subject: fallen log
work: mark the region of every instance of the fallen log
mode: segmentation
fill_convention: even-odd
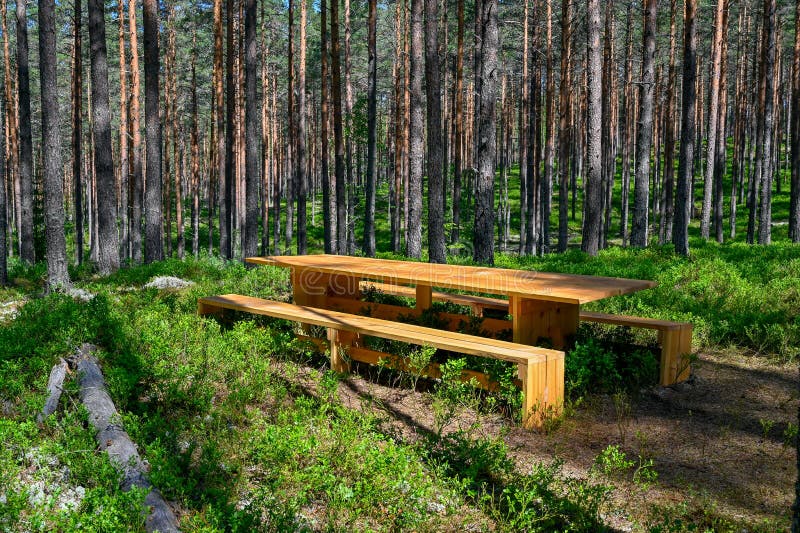
[[[144,502],[150,509],[145,522],[145,527],[148,532],[159,531],[163,533],[179,531],[177,521],[171,509],[161,494],[147,479],[145,466],[133,442],[122,426],[121,419],[107,391],[105,380],[94,355],[97,348],[89,344],[84,344],[77,350],[76,361],[79,377],[80,397],[89,414],[89,421],[97,432],[96,439],[101,449],[106,451],[113,465],[122,475],[122,489],[127,491],[134,487],[149,490]]]
[[[41,411],[37,417],[37,422],[42,423],[48,417],[56,411],[63,388],[63,383],[68,371],[68,366],[66,361],[62,357],[57,364],[53,366],[47,383],[48,397]]]

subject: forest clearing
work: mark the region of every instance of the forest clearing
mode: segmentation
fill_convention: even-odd
[[[757,531],[800,531],[800,2],[787,0],[366,0],[276,0],[0,2],[0,463],[0,531]]]

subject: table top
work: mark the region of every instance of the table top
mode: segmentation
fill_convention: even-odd
[[[362,279],[378,280],[394,284],[425,285],[464,291],[469,291],[579,304],[651,288],[657,284],[653,281],[496,268],[440,264],[334,255],[321,254],[317,255],[252,257],[245,259],[248,263],[292,268],[310,272],[345,275]]]

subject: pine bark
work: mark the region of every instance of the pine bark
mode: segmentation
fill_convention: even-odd
[[[775,67],[776,49],[776,0],[765,0],[763,8],[763,25],[762,66],[761,77],[763,81],[765,91],[763,120],[761,188],[759,212],[759,228],[758,243],[764,245],[771,244],[771,230],[772,188],[775,171],[773,152],[775,113],[773,93],[775,89],[775,81],[773,73]]]
[[[581,247],[584,252],[592,256],[597,255],[599,249],[602,224],[602,138],[601,134],[602,112],[601,76],[602,54],[600,39],[600,13],[599,0],[587,0],[587,7],[587,158],[588,170],[585,180],[585,214]]]
[[[159,110],[159,72],[160,68],[159,45],[159,23],[158,4],[156,0],[143,0],[143,6],[145,93],[146,166],[146,192],[145,203],[146,207],[145,234],[145,263],[163,260],[162,207],[161,144],[161,128]]]
[[[47,285],[49,290],[62,290],[70,286],[70,281],[67,268],[66,243],[64,228],[65,215],[63,201],[61,141],[58,103],[55,0],[39,0],[39,50],[42,126],[42,152],[47,155],[43,160],[44,210],[47,269]],[[113,171],[110,185],[104,182],[103,186],[110,187],[111,206],[103,211],[115,209]],[[114,226],[114,238],[112,251],[116,260],[116,229]],[[104,198],[108,197],[105,190]]]
[[[377,0],[368,0],[368,98],[367,121],[368,130],[367,137],[367,161],[365,194],[366,198],[366,206],[364,224],[364,254],[369,257],[374,257],[376,251],[375,230],[375,204],[376,196],[375,191],[377,182],[376,169],[377,129],[377,51],[376,38],[377,16]]]
[[[465,30],[464,15],[464,0],[457,0],[457,41],[456,62],[454,126],[455,130],[453,196],[452,200],[453,212],[453,227],[451,235],[451,242],[455,244],[460,240],[461,206],[461,194],[463,175],[463,158],[465,134],[464,129],[464,89],[463,85],[464,71],[464,34]]]
[[[338,248],[336,226],[337,211],[336,194],[333,188],[334,183],[330,181],[329,162],[329,149],[328,128],[329,124],[328,63],[328,38],[327,15],[327,0],[320,0],[320,21],[321,43],[320,48],[321,62],[321,85],[320,108],[321,118],[320,122],[321,152],[320,162],[321,180],[323,192],[324,246],[325,253],[336,253]]]
[[[726,131],[727,103],[728,93],[727,89],[728,77],[728,64],[727,60],[728,46],[727,34],[729,10],[726,6],[723,16],[721,32],[723,36],[720,52],[720,82],[716,142],[715,157],[713,177],[713,225],[717,242],[722,243],[724,239],[723,230],[724,177],[726,172],[727,140]]]
[[[308,161],[306,144],[307,126],[306,119],[306,35],[307,1],[301,0],[301,7],[299,38],[299,57],[297,81],[297,138],[296,142],[297,152],[296,156],[297,208],[297,253],[303,255],[307,253],[307,185],[308,181],[307,168]]]
[[[31,116],[30,94],[28,29],[26,9],[27,0],[21,0],[16,3],[17,55],[17,87],[19,138],[18,170],[20,187],[20,208],[17,214],[19,219],[20,235],[20,259],[32,264],[35,260],[33,198],[32,151]]]
[[[653,127],[654,64],[657,5],[657,0],[646,0],[645,7],[643,42],[643,56],[641,78],[639,89],[640,112],[636,153],[636,169],[634,187],[634,208],[630,244],[635,247],[646,247],[648,243],[649,225],[650,168]]]
[[[442,136],[442,103],[438,38],[439,26],[438,0],[425,0],[425,62],[427,126],[428,222],[428,235],[429,261],[435,263],[446,263],[444,224],[444,190]]]
[[[83,263],[84,244],[83,239],[83,195],[82,176],[81,172],[82,158],[81,142],[82,138],[82,61],[81,0],[74,0],[73,23],[73,63],[71,95],[72,105],[72,135],[71,139],[72,155],[72,173],[74,192],[75,231],[76,262],[79,266]],[[121,157],[121,167],[127,170],[127,148],[122,148],[125,139],[121,137],[121,148],[124,152]],[[121,76],[124,63],[124,44],[120,49]],[[121,110],[121,124],[127,123],[126,112],[123,106]],[[124,76],[121,83],[121,94],[125,95]],[[120,1],[119,5],[122,10],[122,2]],[[120,42],[124,43],[124,36]]]
[[[142,169],[141,131],[140,122],[140,98],[141,92],[138,45],[138,27],[136,21],[136,0],[129,0],[129,27],[131,58],[131,91],[130,124],[132,132],[131,138],[132,142],[131,146],[133,167],[133,173],[131,203],[130,234],[131,257],[133,264],[140,264],[142,260],[142,216],[144,187]]]
[[[6,229],[8,221],[8,198],[6,192],[6,144],[3,138],[0,142],[0,287],[6,286],[8,281],[7,263],[8,249],[8,242]],[[1,94],[2,102],[0,102],[0,132],[5,132],[5,127],[6,123],[5,118],[6,113],[5,102],[5,95]]]
[[[717,0],[712,47],[711,72],[709,84],[708,130],[706,152],[706,167],[701,216],[701,238],[709,239],[710,230],[713,184],[714,180],[717,144],[716,140],[718,119],[719,121],[720,80],[723,40],[725,36],[723,32],[723,19],[726,9],[726,0]]]
[[[676,252],[685,255],[689,255],[688,227],[691,215],[692,197],[690,188],[692,184],[692,166],[694,155],[695,132],[696,80],[696,30],[695,26],[697,6],[696,0],[686,0],[684,7],[683,91],[682,98],[681,135],[678,176],[676,195],[673,240]]]
[[[220,255],[228,258],[230,245],[230,232],[227,193],[227,139],[225,127],[224,103],[223,45],[222,0],[214,0],[213,7],[213,20],[214,48],[213,71],[212,76],[216,134],[216,173],[218,186],[220,249]]]
[[[333,115],[335,154],[335,180],[337,212],[336,216],[337,250],[340,254],[347,254],[347,222],[345,176],[345,159],[342,115],[341,74],[341,61],[338,0],[332,0],[330,12],[331,18],[331,58],[332,74],[331,78],[333,105]]]
[[[246,124],[245,143],[246,155],[245,159],[246,169],[245,175],[246,185],[246,215],[245,232],[243,242],[243,258],[256,256],[258,251],[258,234],[259,214],[258,197],[260,177],[259,172],[259,164],[257,110],[256,94],[257,70],[256,22],[257,22],[256,0],[245,0],[245,118]]]
[[[196,34],[193,33],[191,67],[191,132],[190,136],[191,166],[191,184],[192,204],[191,211],[192,233],[192,253],[197,258],[199,254],[199,229],[200,207],[200,166],[197,86],[196,63],[197,52],[196,47]],[[180,174],[176,173],[175,191],[178,214],[182,212],[182,180],[180,180]],[[180,246],[183,242],[183,231],[182,216],[177,216],[179,244],[179,254],[183,251]]]
[[[236,176],[235,165],[235,133],[237,124],[236,117],[236,93],[234,71],[235,56],[234,51],[234,32],[235,0],[226,0],[226,58],[225,81],[225,124],[224,193],[221,197],[221,203],[224,199],[224,206],[220,208],[221,223],[221,239],[220,243],[221,255],[230,260],[233,256],[233,229],[232,225],[234,200],[233,195]]]
[[[112,156],[111,131],[105,22],[105,10],[103,0],[88,0],[91,72],[92,102],[94,146],[94,162],[97,184],[98,206],[98,272],[102,275],[107,275],[119,269],[119,246],[116,213],[116,188]]]
[[[124,262],[130,258],[129,230],[130,180],[128,97],[128,80],[127,63],[125,47],[125,19],[124,2],[120,0],[118,4],[118,25],[120,76],[120,118],[119,133],[120,167],[120,207],[119,211],[120,221],[120,259]],[[75,188],[76,202],[82,188],[79,186],[80,166],[80,161],[73,161],[73,173],[75,177]],[[73,132],[73,154],[80,153],[80,133]],[[75,86],[74,89],[80,99],[81,86]],[[77,222],[79,207],[76,203],[76,234],[78,230]],[[80,122],[80,114],[72,120]],[[79,31],[76,35],[76,49],[77,47],[77,37],[80,33]],[[80,4],[76,0],[76,5]]]
[[[675,96],[677,72],[675,58],[676,36],[677,0],[670,0],[670,47],[668,69],[667,93],[665,106],[666,110],[664,152],[663,214],[660,221],[659,236],[659,244],[672,240],[672,227],[674,215],[674,190],[675,186],[674,175],[674,159],[676,126],[677,120],[675,116]]]
[[[499,36],[498,35],[498,0],[484,0],[480,14],[482,30],[480,60],[480,100],[477,160],[477,173],[475,187],[475,216],[473,242],[473,260],[478,263],[494,264],[494,184],[496,149],[496,127],[495,106],[497,89]]]
[[[792,162],[791,177],[789,235],[793,242],[800,242],[800,0],[796,1],[795,17],[795,34],[792,76],[792,108],[791,115],[794,119],[792,122],[791,143]],[[795,523],[800,527],[798,520],[800,516],[800,480],[797,485],[797,497],[794,509]],[[798,461],[800,461],[800,453],[798,453]]]
[[[559,116],[559,151],[558,160],[559,182],[559,226],[558,251],[562,253],[567,250],[568,240],[568,192],[570,173],[570,156],[571,142],[570,127],[571,105],[571,91],[572,91],[570,58],[571,54],[571,27],[572,9],[571,0],[562,0],[561,37],[561,58],[560,65],[561,71]]]
[[[417,259],[421,257],[422,212],[424,149],[424,142],[423,138],[425,127],[423,115],[423,100],[424,52],[424,27],[423,22],[424,0],[411,0],[410,41],[410,99],[409,152],[408,205],[406,255]]]

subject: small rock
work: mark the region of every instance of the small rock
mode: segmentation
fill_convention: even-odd
[[[88,302],[95,297],[95,295],[83,289],[79,288],[71,287],[67,292],[68,295],[75,299],[80,300],[84,302]]]
[[[146,288],[153,288],[161,290],[168,289],[182,289],[194,285],[193,282],[184,280],[173,276],[160,276],[154,278],[143,286]]]
[[[427,503],[427,508],[428,512],[438,514],[445,514],[446,510],[446,506],[438,502],[432,501]]]

